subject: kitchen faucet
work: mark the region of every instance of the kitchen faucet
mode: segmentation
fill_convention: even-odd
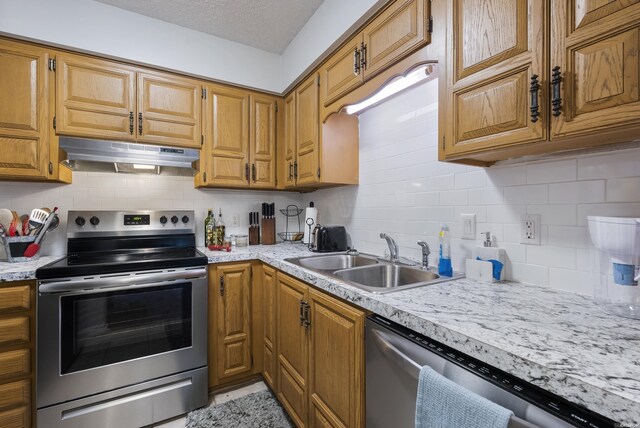
[[[421,268],[424,270],[428,270],[428,260],[430,253],[430,249],[428,243],[422,240],[421,240],[416,243],[421,247],[422,247],[422,264]]]
[[[399,247],[398,245],[392,237],[385,233],[380,233],[380,238],[385,239],[388,245],[390,254],[390,261],[393,262],[397,262],[400,260],[399,255]]]

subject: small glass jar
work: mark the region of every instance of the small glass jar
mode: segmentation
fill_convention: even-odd
[[[231,238],[232,246],[243,247],[249,246],[248,245],[248,235],[244,234],[233,234],[235,235],[231,235]]]

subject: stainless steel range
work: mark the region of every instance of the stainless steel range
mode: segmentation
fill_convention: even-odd
[[[37,270],[38,288],[37,313],[37,426],[48,427],[138,427],[151,424],[189,411],[207,404],[207,257],[195,249],[194,211],[69,211],[67,257]]]

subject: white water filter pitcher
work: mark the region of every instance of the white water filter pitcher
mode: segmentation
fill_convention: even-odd
[[[593,247],[591,253],[591,260],[594,290],[594,299],[608,313],[640,320],[640,218],[589,216],[588,221],[589,231]]]

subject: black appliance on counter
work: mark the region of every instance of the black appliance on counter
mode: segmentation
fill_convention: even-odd
[[[347,237],[347,233],[344,226],[325,226],[317,225],[312,232],[311,243],[311,250],[315,252],[335,252],[346,251],[348,247]]]
[[[95,428],[147,426],[206,405],[208,401],[207,348],[207,257],[196,249],[194,211],[70,211],[67,224],[67,257],[36,270],[37,286],[37,425],[56,428],[90,427]]]

